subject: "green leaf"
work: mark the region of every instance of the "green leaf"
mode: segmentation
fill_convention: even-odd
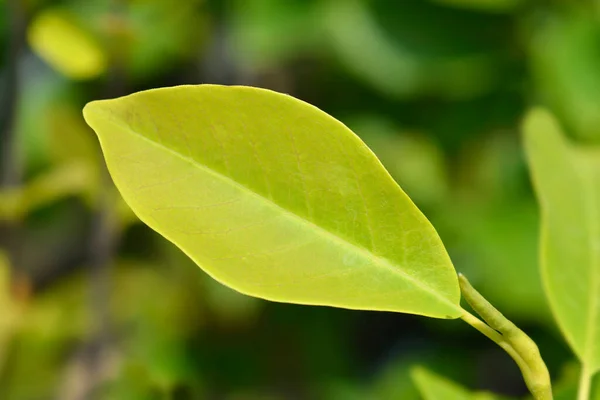
[[[490,400],[498,399],[500,398],[488,392],[471,392],[463,387],[424,368],[420,367],[412,368],[411,374],[412,378],[419,390],[424,400]]]
[[[524,123],[525,143],[534,183],[542,209],[541,248],[541,271],[546,294],[557,322],[568,342],[585,367],[592,372],[600,369],[600,245],[600,155],[599,149],[578,147],[566,140],[557,121],[545,110],[532,110]]]
[[[425,346],[411,346],[397,355],[390,358],[375,375],[373,380],[370,384],[370,392],[363,398],[382,400],[418,400],[422,398],[412,376],[416,363],[420,368],[433,369],[442,374],[456,372],[453,376],[454,379],[467,379],[471,365],[471,360],[466,359],[463,351],[459,348],[450,349],[439,347],[430,343]]]
[[[174,243],[215,279],[243,293],[275,301],[411,313],[441,318],[457,318],[462,314],[457,278],[449,258],[434,228],[387,173],[373,153],[343,124],[314,107],[288,96],[257,88],[202,85],[152,90],[113,100],[92,102],[83,110],[86,120],[99,136],[109,170],[122,195],[140,219]]]

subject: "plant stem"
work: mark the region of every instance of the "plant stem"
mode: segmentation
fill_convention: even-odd
[[[467,311],[463,309],[463,314],[460,318],[493,341],[509,354],[518,365],[522,369],[527,367],[526,363],[510,344],[504,338],[500,333],[490,327],[478,318]]]
[[[485,323],[464,310],[461,318],[500,346],[515,360],[521,371],[526,384],[535,400],[552,400],[552,391],[550,377],[546,366],[534,341],[498,311],[478,292],[474,289],[463,275],[459,273],[459,281],[462,294],[471,307],[482,317]]]
[[[506,343],[504,339],[501,334],[500,334],[478,318],[472,314],[465,310],[463,310],[463,314],[460,318],[490,339],[497,343],[498,345],[503,346],[504,343]]]
[[[577,400],[589,400],[590,396],[591,382],[591,378],[592,376],[588,367],[585,363],[583,365],[580,376],[579,385],[578,396]]]

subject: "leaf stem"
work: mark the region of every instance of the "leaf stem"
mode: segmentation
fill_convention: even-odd
[[[579,385],[578,395],[577,400],[589,400],[590,396],[591,384],[591,379],[592,375],[589,367],[585,364],[583,364],[580,376]]]
[[[461,319],[470,325],[490,339],[500,346],[504,350],[513,358],[520,368],[526,368],[526,364],[519,354],[515,350],[504,338],[500,333],[491,328],[484,322],[464,309]]]
[[[463,309],[463,314],[461,318],[500,346],[515,360],[521,371],[526,384],[535,400],[552,400],[551,382],[547,368],[534,341],[490,304],[482,295],[473,288],[464,275],[459,274],[459,281],[462,293],[465,299],[477,314],[481,316],[485,323]]]
[[[463,314],[460,318],[490,339],[496,343],[501,346],[505,342],[500,333],[491,328],[484,322],[472,314],[465,310],[463,310]]]

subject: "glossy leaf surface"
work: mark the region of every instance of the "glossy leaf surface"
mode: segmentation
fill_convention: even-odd
[[[111,175],[123,196],[141,220],[173,242],[215,279],[243,293],[275,301],[413,313],[440,318],[455,318],[461,315],[457,278],[449,258],[434,228],[393,180],[374,155],[355,134],[338,121],[316,108],[289,96],[257,88],[201,85],[152,90],[117,99],[90,103],[84,110],[86,120],[98,134]]]
[[[578,147],[566,139],[553,116],[542,110],[533,110],[525,121],[525,142],[534,183],[542,209],[541,248],[541,271],[546,294],[556,319],[568,342],[584,365],[593,372],[600,368],[600,154],[599,149]]]

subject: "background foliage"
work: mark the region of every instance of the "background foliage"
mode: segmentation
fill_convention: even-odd
[[[552,321],[540,284],[537,265],[538,210],[530,185],[517,127],[531,104],[548,105],[574,140],[590,143],[600,141],[600,3],[596,0],[567,1],[555,0],[167,0],[0,0],[0,130],[3,160],[0,199],[1,239],[5,255],[0,263],[0,399],[8,399],[232,399],[419,399],[410,371],[418,363],[465,386],[515,397],[527,393],[515,364],[491,342],[459,321],[438,321],[411,316],[269,303],[244,297],[212,281],[178,251],[136,220],[117,194],[106,175],[95,137],[83,121],[80,108],[88,101],[160,86],[207,83],[255,85],[289,93],[313,104],[341,120],[361,136],[437,228],[455,264],[487,298],[537,341],[559,390],[568,400],[577,374],[569,351]]]

